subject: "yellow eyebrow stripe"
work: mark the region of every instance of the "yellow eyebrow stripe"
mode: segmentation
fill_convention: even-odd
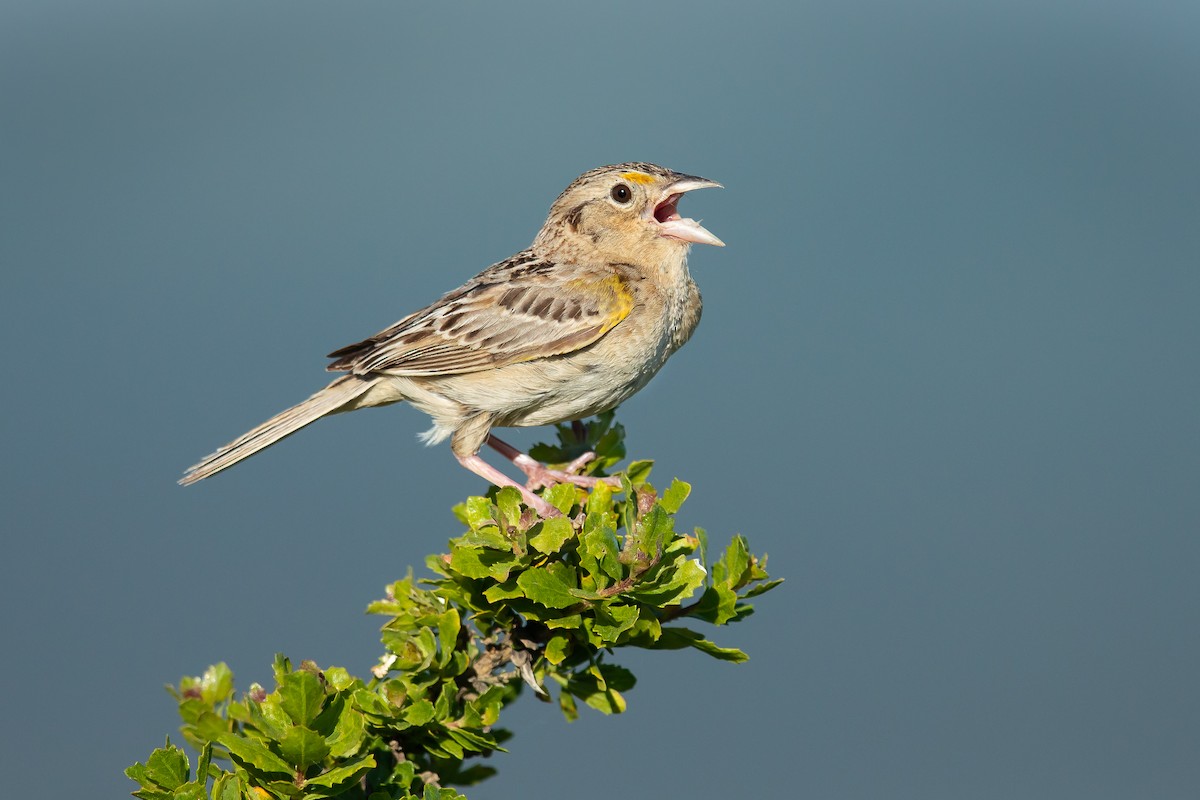
[[[644,184],[654,183],[655,178],[652,176],[642,172],[632,171],[620,174],[622,178],[633,183]]]

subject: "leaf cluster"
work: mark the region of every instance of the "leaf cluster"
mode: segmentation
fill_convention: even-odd
[[[367,611],[385,617],[381,638],[385,653],[365,680],[337,666],[322,670],[307,660],[294,669],[284,656],[276,657],[272,692],[256,684],[236,698],[231,671],[220,663],[170,689],[179,704],[184,739],[200,753],[194,775],[185,751],[169,743],[125,772],[141,786],[133,795],[148,800],[343,798],[347,800],[453,800],[463,796],[447,785],[468,786],[493,774],[495,769],[473,760],[500,750],[510,734],[497,726],[501,710],[528,686],[543,701],[553,696],[569,721],[577,717],[579,702],[604,713],[622,713],[635,676],[608,659],[619,648],[629,646],[659,650],[691,647],[727,662],[745,661],[743,651],[718,645],[680,622],[689,619],[721,626],[743,619],[753,611],[747,599],[777,586],[739,535],[710,563],[706,532],[677,533],[674,518],[691,488],[677,479],[660,496],[648,481],[652,462],[629,463],[617,491],[602,482],[589,492],[568,484],[552,485],[541,494],[562,516],[543,519],[522,504],[520,494],[511,488],[468,499],[453,511],[466,530],[449,542],[449,552],[427,558],[431,579],[399,579]],[[607,414],[590,425],[560,426],[558,447],[542,446],[532,451],[548,463],[569,463],[585,450],[597,454],[584,468],[599,476],[624,456],[623,431]]]

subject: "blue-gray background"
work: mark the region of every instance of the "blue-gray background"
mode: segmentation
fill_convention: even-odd
[[[120,796],[133,787],[119,774],[177,728],[163,684],[225,659],[245,684],[267,680],[274,651],[365,671],[379,651],[364,605],[455,530],[447,508],[483,483],[414,439],[426,419],[403,407],[327,420],[216,480],[185,490],[173,481],[196,458],[324,383],[322,354],[375,331],[530,241],[555,193],[585,168],[643,158],[726,183],[685,202],[729,247],[696,249],[692,268],[706,295],[705,318],[694,341],[622,413],[632,452],[695,484],[682,521],[722,538],[741,530],[787,582],[747,623],[719,634],[753,655],[739,668],[692,653],[629,655],[639,680],[624,718],[587,713],[574,725],[527,697],[505,717],[516,735],[496,777],[470,797],[1185,798],[1200,791],[1200,422],[1200,5],[1179,3],[649,3],[608,5],[376,2],[6,2],[0,14],[0,247],[6,382],[3,445],[3,794],[12,797]]]

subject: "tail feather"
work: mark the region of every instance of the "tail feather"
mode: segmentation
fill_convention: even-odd
[[[211,476],[272,445],[322,417],[341,410],[371,388],[376,383],[374,379],[348,375],[338,379],[303,402],[278,414],[219,449],[188,469],[184,476],[177,482],[181,485],[189,485]]]

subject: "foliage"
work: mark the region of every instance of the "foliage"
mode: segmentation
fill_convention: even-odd
[[[502,708],[528,686],[543,700],[554,694],[567,719],[576,719],[579,701],[606,714],[623,712],[635,676],[607,659],[618,647],[631,646],[659,650],[691,647],[728,662],[745,661],[743,651],[719,646],[678,621],[689,619],[725,626],[753,612],[746,600],[776,586],[740,535],[710,564],[705,532],[676,533],[673,519],[691,488],[677,479],[659,496],[648,482],[651,462],[629,463],[616,491],[602,482],[588,493],[569,484],[551,485],[541,495],[563,514],[544,520],[522,504],[518,491],[508,489],[469,499],[453,511],[466,528],[445,553],[426,559],[434,578],[415,581],[411,575],[388,586],[386,597],[369,605],[368,612],[386,617],[381,633],[385,653],[365,681],[336,666],[322,670],[308,660],[295,667],[283,655],[275,658],[273,692],[256,684],[236,699],[232,672],[222,662],[170,689],[179,705],[184,739],[200,752],[194,775],[185,752],[170,742],[125,772],[142,787],[132,794],[145,800],[255,800],[338,797],[347,800],[452,800],[464,797],[446,785],[467,786],[494,774],[493,767],[467,761],[499,751],[510,733],[496,726]],[[608,413],[589,425],[560,426],[558,447],[540,446],[532,452],[547,463],[566,464],[588,450],[596,455],[583,469],[600,476],[624,457],[623,432]]]

